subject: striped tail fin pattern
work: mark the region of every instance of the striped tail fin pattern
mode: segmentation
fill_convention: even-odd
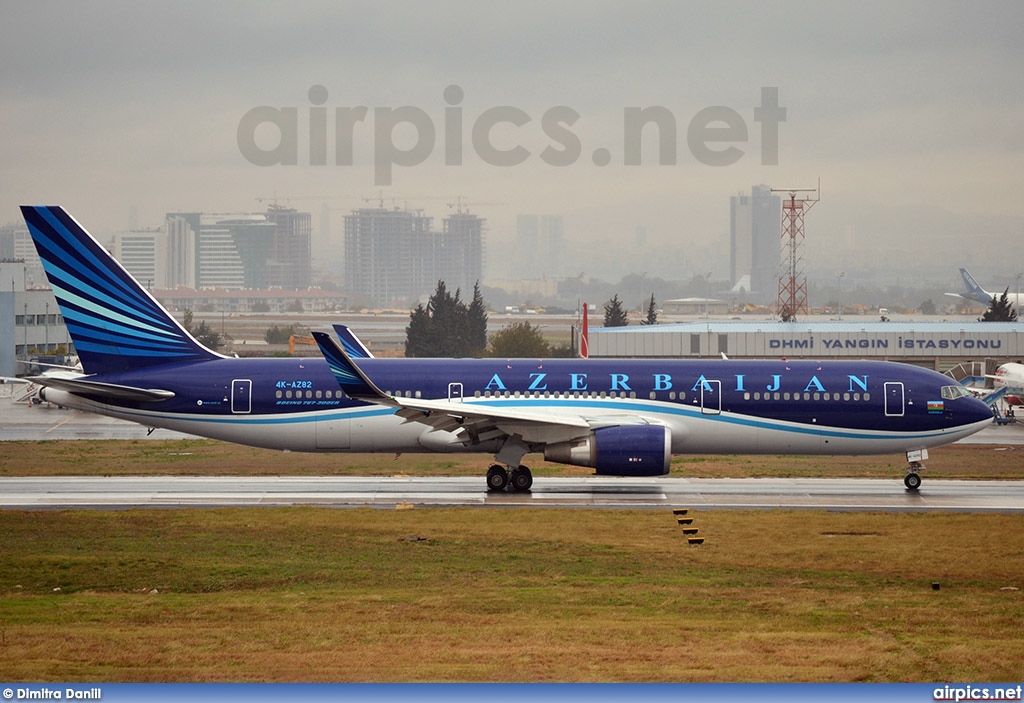
[[[223,358],[199,343],[83,228],[59,206],[22,206],[22,211],[84,371],[89,374],[122,372],[137,368],[170,363]]]

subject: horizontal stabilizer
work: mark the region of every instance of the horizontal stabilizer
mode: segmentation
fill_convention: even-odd
[[[110,398],[148,402],[164,401],[173,398],[175,394],[171,391],[158,389],[146,389],[123,385],[99,382],[82,379],[63,378],[43,375],[27,377],[28,380],[39,385],[80,395],[85,395],[93,397]]]

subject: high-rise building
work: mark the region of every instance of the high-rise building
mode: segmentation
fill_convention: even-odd
[[[267,219],[277,225],[274,241],[273,259],[268,263],[269,286],[277,286],[288,289],[307,289],[312,283],[312,237],[311,214],[272,204],[267,213]]]
[[[777,291],[777,283],[780,258],[780,243],[781,199],[772,193],[768,185],[754,185],[749,196],[742,193],[730,198],[730,278],[735,289],[741,289],[753,299],[767,301],[773,299]]]
[[[534,214],[518,214],[516,220],[516,247],[513,260],[508,261],[505,270],[509,272],[515,272],[525,276],[536,271],[537,266],[540,231],[539,217]]]
[[[483,255],[483,220],[474,214],[461,212],[450,215],[442,221],[442,230],[435,239],[434,250],[435,269],[432,284],[436,285],[437,280],[444,280],[449,290],[461,289],[463,299],[470,298],[474,285],[482,281]]]
[[[422,290],[427,262],[422,260],[422,247],[415,246],[425,237],[429,237],[431,218],[407,210],[379,208],[360,208],[345,216],[345,280],[348,293],[367,297],[375,306],[406,305],[417,297]]]
[[[182,286],[191,288],[262,289],[277,287],[292,289],[305,289],[311,284],[311,215],[288,208],[271,207],[266,214],[250,214],[168,213],[165,218],[166,254],[166,287]]]
[[[0,227],[0,259],[9,260],[23,260],[22,285],[48,285],[46,278],[26,224],[22,221]]]
[[[514,261],[509,262],[508,270],[524,276],[534,277],[546,274],[554,274],[567,273],[559,269],[566,267],[566,250],[564,234],[564,221],[562,215],[519,214],[517,218],[516,252]]]
[[[346,289],[351,294],[365,297],[372,304],[378,306],[408,306],[433,292],[439,280],[444,280],[449,291],[461,289],[464,298],[468,298],[474,284],[481,280],[483,256],[483,220],[475,215],[461,211],[444,218],[440,232],[432,229],[432,219],[418,211],[378,208],[364,208],[355,210],[345,217],[345,259]]]
[[[166,266],[167,238],[166,229],[152,228],[154,229],[139,229],[114,233],[111,253],[140,283],[150,289],[166,287]]]

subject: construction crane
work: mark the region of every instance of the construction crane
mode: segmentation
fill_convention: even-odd
[[[309,336],[290,335],[289,340],[289,355],[294,357],[295,351],[295,344],[312,345],[316,345],[317,343],[313,337]]]
[[[456,202],[450,202],[446,204],[450,208],[455,208],[457,214],[468,214],[468,208],[472,206],[501,206],[508,205],[508,203],[502,202],[486,202],[474,201],[472,202],[464,201],[461,195],[456,197]]]

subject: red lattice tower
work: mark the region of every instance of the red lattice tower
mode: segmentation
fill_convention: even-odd
[[[820,198],[820,182],[817,188],[802,188],[770,189],[774,192],[787,192],[789,197],[783,199],[782,206],[781,239],[781,266],[779,279],[777,313],[782,320],[795,320],[798,315],[808,315],[807,288],[803,251],[805,234],[804,223],[805,214]],[[811,196],[796,197],[799,192],[815,193]]]

